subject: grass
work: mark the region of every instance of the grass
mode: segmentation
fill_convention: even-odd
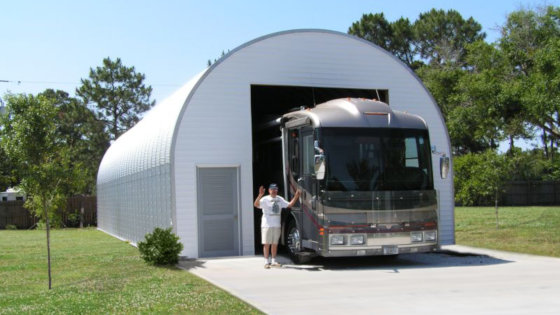
[[[176,313],[260,313],[255,309],[224,291],[185,271],[172,267],[156,267],[147,265],[142,261],[136,248],[94,229],[65,229],[52,231],[51,242],[53,289],[48,291],[45,231],[0,231],[0,314],[18,314],[22,313],[45,314],[72,313],[88,314],[111,313],[127,314]],[[560,257],[560,207],[499,207],[499,229],[497,229],[493,207],[456,207],[455,214],[457,244],[532,254]]]
[[[147,265],[140,257],[137,249],[124,242],[118,240],[94,229],[66,229],[51,231],[51,244],[53,289],[49,291],[48,284],[45,231],[0,231],[0,314],[18,314],[25,313],[42,314],[77,313],[84,314],[116,313],[120,314],[183,313],[259,313],[259,311],[222,290],[188,272],[172,267],[156,267]]]
[[[457,207],[455,211],[456,243],[464,245],[523,253],[549,256],[560,257],[560,207],[499,207],[499,227],[497,230],[494,207]]]

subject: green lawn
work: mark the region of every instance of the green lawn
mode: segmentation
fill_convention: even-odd
[[[456,240],[457,244],[523,253],[560,257],[560,207],[499,207],[499,229],[496,229],[495,211],[493,207],[456,207],[455,212]]]
[[[51,231],[51,249],[53,272],[53,289],[49,291],[48,286],[45,231],[0,231],[0,314],[13,314],[64,313],[68,314],[145,313],[259,313],[257,310],[227,293],[190,273],[173,267],[165,268],[146,265],[140,257],[137,249],[124,242],[118,240],[94,229],[66,229]]]
[[[173,267],[165,268],[146,265],[140,258],[136,248],[94,229],[66,229],[52,231],[53,290],[48,290],[45,231],[0,231],[0,314],[41,313],[208,313],[259,313],[255,309],[218,288],[191,274]],[[525,253],[560,257],[560,207],[500,207],[500,228],[496,229],[494,209],[490,207],[457,207],[455,213],[457,244]]]

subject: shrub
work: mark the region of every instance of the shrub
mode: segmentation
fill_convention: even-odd
[[[80,222],[80,217],[81,217],[80,213],[71,213],[67,214],[67,227],[78,227]]]
[[[12,224],[9,224],[5,226],[5,229],[8,230],[17,230],[17,226]]]
[[[39,230],[46,230],[46,223],[42,221],[40,221],[36,223],[36,229]]]
[[[157,265],[164,265],[175,264],[178,262],[179,254],[182,250],[183,246],[179,241],[179,237],[172,233],[172,228],[164,229],[158,227],[151,233],[147,233],[145,236],[145,241],[138,243],[138,248],[141,254],[141,256],[147,263]]]

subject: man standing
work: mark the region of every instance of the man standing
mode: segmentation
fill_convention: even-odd
[[[272,266],[279,267],[280,265],[276,260],[277,249],[281,231],[281,210],[284,208],[290,208],[294,206],[300,195],[300,191],[298,189],[293,198],[289,203],[282,197],[278,195],[278,185],[273,183],[268,187],[269,195],[265,196],[265,188],[260,186],[258,195],[254,203],[255,207],[263,210],[261,225],[261,235],[263,247],[263,252],[265,260],[265,268],[268,269]],[[270,257],[269,252],[271,251],[272,260]]]

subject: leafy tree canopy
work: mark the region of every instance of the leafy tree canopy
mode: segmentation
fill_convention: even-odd
[[[58,114],[56,118],[56,134],[57,140],[67,147],[73,158],[71,163],[81,163],[85,176],[85,186],[83,191],[77,191],[70,186],[67,190],[69,195],[78,194],[94,194],[95,190],[97,169],[104,154],[109,145],[109,136],[104,129],[104,124],[96,118],[95,113],[90,110],[87,106],[78,99],[71,97],[64,91],[49,89],[40,94],[50,100],[58,110]]]
[[[406,64],[414,68],[418,67],[421,63],[416,60],[414,46],[415,38],[415,34],[409,19],[401,18],[394,22],[387,21],[383,13],[370,14],[364,14],[360,20],[352,24],[348,31],[349,34],[357,36],[369,41],[391,52]]]
[[[448,10],[448,11],[432,9],[428,12],[420,14],[418,19],[414,24],[414,28],[417,48],[421,58],[428,60],[429,64],[434,65],[442,65],[448,63],[461,63],[464,59],[466,54],[465,49],[466,45],[484,39],[486,35],[481,30],[481,25],[471,17],[465,20],[457,10]]]
[[[59,111],[52,100],[42,95],[37,96],[22,94],[18,95],[7,95],[7,114],[2,117],[1,146],[17,170],[18,176],[22,179],[21,186],[28,195],[29,199],[28,205],[39,217],[43,217],[44,207],[37,207],[37,199],[41,205],[54,209],[61,205],[62,196],[66,196],[69,187],[79,190],[83,189],[84,182],[83,167],[79,161],[74,161],[70,148],[60,140],[57,134],[57,118]]]

